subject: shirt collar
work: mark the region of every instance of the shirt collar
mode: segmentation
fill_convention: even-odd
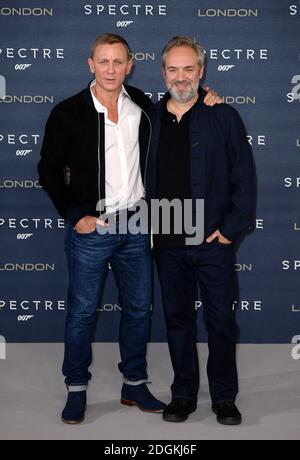
[[[95,108],[98,113],[104,113],[105,115],[106,122],[109,124],[113,123],[109,120],[107,118],[107,108],[101,104],[101,102],[95,97],[93,93],[92,88],[96,83],[96,80],[93,80],[90,85],[90,91],[94,105]],[[119,112],[121,109],[123,100],[128,97],[130,99],[131,99],[129,95],[124,86],[123,84],[122,87],[118,100],[118,104]]]

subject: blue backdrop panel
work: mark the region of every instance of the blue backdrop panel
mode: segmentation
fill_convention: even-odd
[[[64,250],[64,221],[60,219],[47,196],[38,185],[36,168],[46,120],[53,105],[84,88],[91,78],[87,65],[90,46],[96,36],[109,31],[123,35],[131,45],[135,58],[135,67],[129,82],[145,91],[154,102],[161,98],[165,90],[161,74],[160,52],[163,46],[173,35],[182,34],[195,36],[206,49],[207,57],[206,82],[239,111],[245,122],[256,163],[258,187],[257,230],[242,243],[237,255],[236,267],[239,277],[240,297],[234,306],[237,312],[241,342],[264,343],[285,343],[300,332],[300,310],[299,287],[300,259],[299,249],[300,227],[299,204],[300,182],[300,128],[299,124],[300,80],[300,1],[247,0],[198,0],[100,1],[0,0],[0,78],[0,84],[6,82],[6,96],[0,100],[0,285],[0,332],[9,342],[63,341],[66,306],[67,272]],[[117,341],[120,310],[114,278],[110,273],[99,312],[100,318],[96,337],[98,341]],[[165,341],[165,329],[157,280],[155,286],[152,341]],[[195,306],[199,312],[199,341],[206,339],[201,317],[202,307],[199,299]]]

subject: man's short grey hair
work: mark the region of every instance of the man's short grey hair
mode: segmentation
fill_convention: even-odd
[[[199,44],[195,38],[193,38],[186,36],[175,36],[166,44],[162,52],[162,59],[163,67],[165,67],[166,56],[168,52],[172,49],[176,47],[181,47],[183,46],[188,47],[194,50],[197,56],[197,62],[200,67],[204,67],[205,57],[205,51],[203,47]]]

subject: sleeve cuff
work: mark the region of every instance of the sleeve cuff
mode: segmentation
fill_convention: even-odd
[[[81,209],[76,207],[77,208],[71,208],[67,213],[66,218],[74,227],[77,223],[77,222],[87,215],[87,214],[86,210]]]

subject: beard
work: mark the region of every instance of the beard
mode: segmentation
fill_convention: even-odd
[[[174,100],[177,102],[182,103],[186,103],[193,99],[198,93],[198,91],[199,81],[196,86],[195,84],[194,87],[191,82],[187,80],[181,81],[177,81],[179,80],[173,82],[167,87],[169,92]],[[182,91],[178,91],[176,87],[179,83],[184,83],[187,85],[186,89]]]

